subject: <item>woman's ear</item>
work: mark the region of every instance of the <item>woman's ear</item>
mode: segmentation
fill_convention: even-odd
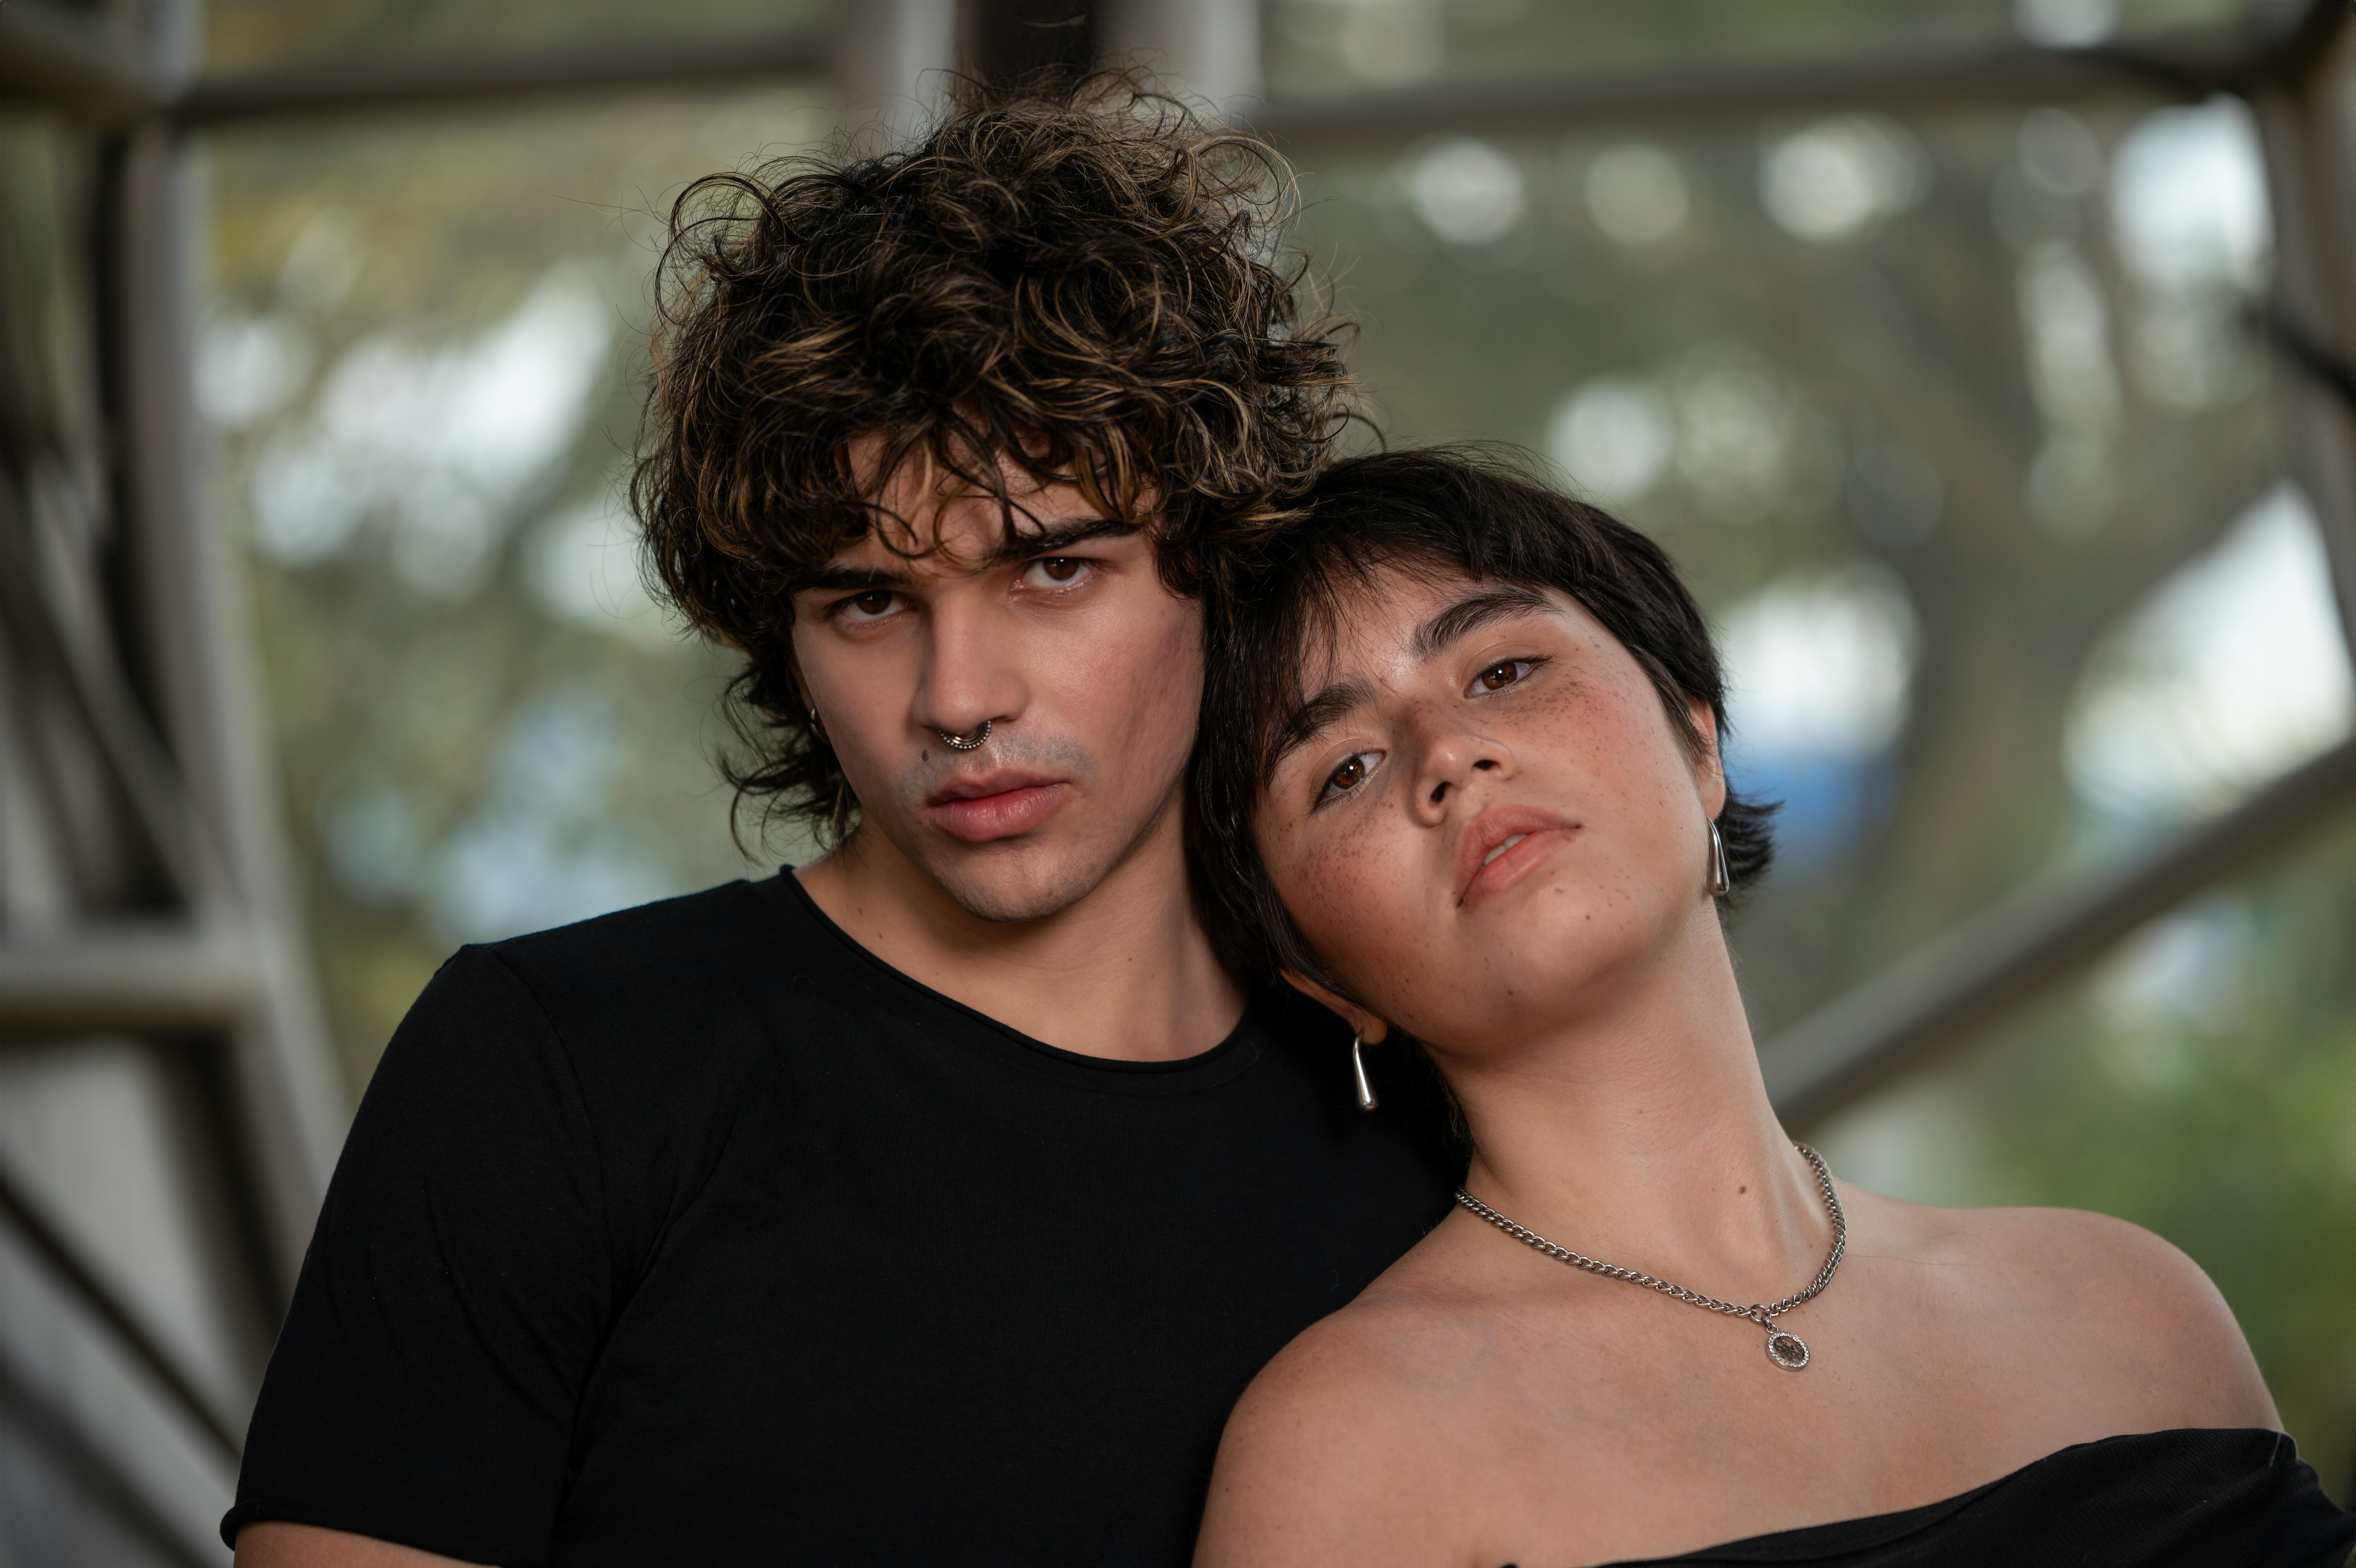
[[[1724,806],[1727,795],[1717,712],[1709,703],[1699,698],[1687,698],[1687,717],[1694,734],[1699,738],[1701,750],[1696,761],[1696,781],[1706,816],[1715,820]]]
[[[1357,1005],[1340,997],[1323,986],[1295,970],[1288,968],[1281,972],[1287,982],[1302,993],[1335,1013],[1350,1025],[1361,1041],[1368,1044],[1378,1043],[1388,1034],[1387,1023]]]

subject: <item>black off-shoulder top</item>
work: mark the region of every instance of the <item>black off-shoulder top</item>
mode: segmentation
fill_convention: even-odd
[[[1666,1568],[1670,1565],[1770,1564],[1812,1568],[1968,1568],[2054,1564],[2094,1568],[2345,1568],[2356,1545],[2356,1515],[2335,1507],[2282,1433],[2253,1429],[2181,1429],[2119,1436],[2065,1448],[1976,1490],[1922,1508],[1766,1535],[1617,1568]]]

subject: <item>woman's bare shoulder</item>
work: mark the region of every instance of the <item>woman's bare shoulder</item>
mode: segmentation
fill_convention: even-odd
[[[1315,1562],[1429,1563],[1444,1556],[1450,1470],[1431,1440],[1451,1385],[1460,1381],[1463,1316],[1439,1294],[1387,1275],[1350,1305],[1309,1328],[1276,1357],[1250,1384],[1229,1419],[1220,1446],[1196,1558],[1197,1568],[1248,1562],[1259,1568]]]
[[[2231,1307],[2202,1269],[2171,1243],[2132,1222],[2102,1214],[2060,1208],[1938,1209],[1859,1192],[1877,1231],[1944,1283],[1944,1309],[1984,1321],[2017,1323],[2053,1361],[2083,1369],[2133,1406],[2152,1427],[2276,1425],[2279,1419]]]

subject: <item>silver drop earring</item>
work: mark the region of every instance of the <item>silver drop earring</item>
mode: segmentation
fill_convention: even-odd
[[[1357,1104],[1363,1112],[1371,1112],[1376,1109],[1379,1103],[1369,1080],[1363,1059],[1363,1042],[1360,1037],[1354,1034],[1352,1048],[1352,1063]]]
[[[1707,818],[1711,848],[1711,879],[1708,891],[1715,898],[1725,898],[1731,891],[1730,871],[1721,833],[1715,818]]]

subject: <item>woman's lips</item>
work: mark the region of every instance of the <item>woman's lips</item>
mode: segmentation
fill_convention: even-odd
[[[1469,908],[1510,888],[1532,871],[1566,843],[1576,829],[1560,826],[1526,829],[1482,865],[1466,886],[1459,906]]]
[[[1580,821],[1559,811],[1531,805],[1499,803],[1483,811],[1461,830],[1456,844],[1454,874],[1458,906],[1465,908],[1498,894],[1522,879],[1580,830]]]
[[[958,794],[948,798],[936,797],[926,808],[934,822],[951,836],[971,843],[982,843],[1026,833],[1044,820],[1069,797],[1069,786],[1060,781],[1008,782],[1007,786],[979,794]],[[986,786],[994,781],[976,781]]]

